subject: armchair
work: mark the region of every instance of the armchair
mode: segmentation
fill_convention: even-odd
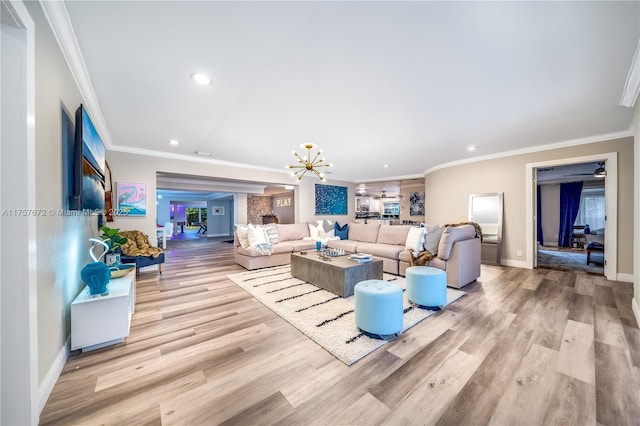
[[[139,274],[139,269],[144,267],[158,264],[158,271],[162,274],[162,264],[165,260],[165,256],[161,248],[151,246],[148,237],[140,231],[121,231],[120,235],[127,238],[127,243],[121,246],[121,263],[134,263],[136,267],[136,274]]]

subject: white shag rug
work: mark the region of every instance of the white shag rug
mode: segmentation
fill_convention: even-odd
[[[384,345],[386,341],[368,337],[359,331],[355,324],[354,309],[354,296],[344,298],[291,276],[290,265],[281,266],[227,275],[227,277],[273,311],[346,364],[350,365],[379,347]],[[409,304],[405,291],[404,302],[403,332],[429,316],[437,312],[419,308]],[[447,288],[447,305],[453,302],[464,295],[464,291]],[[383,278],[405,289],[405,278],[385,273]]]

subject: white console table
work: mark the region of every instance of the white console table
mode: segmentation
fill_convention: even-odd
[[[88,286],[84,288],[71,305],[71,350],[81,349],[87,351],[122,342],[129,334],[131,318],[135,308],[136,274],[132,272],[123,277],[111,279],[107,286],[108,293],[104,295],[90,295]]]

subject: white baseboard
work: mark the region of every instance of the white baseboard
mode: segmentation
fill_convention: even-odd
[[[617,273],[616,276],[616,281],[633,283],[634,282],[634,278],[633,274],[619,273]]]
[[[521,268],[527,269],[531,269],[526,261],[521,261],[509,259],[501,259],[501,266],[507,266]]]
[[[40,385],[38,393],[39,413],[41,413],[58,379],[70,354],[70,338],[69,336],[58,353],[47,374]]]
[[[640,304],[639,299],[637,296],[632,299],[632,310],[635,316],[636,320],[637,323],[640,324]]]

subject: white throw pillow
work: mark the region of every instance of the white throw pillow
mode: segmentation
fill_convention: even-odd
[[[248,235],[248,226],[243,224],[237,224],[236,227],[236,233],[241,247],[244,248],[248,248],[249,246]]]
[[[262,226],[249,224],[247,228],[248,230],[248,241],[250,247],[255,247],[259,244],[266,244],[266,237]]]
[[[325,232],[324,231],[321,226],[322,225],[315,225],[311,223],[308,223],[310,238],[314,240],[321,238],[320,232],[321,230],[323,234]]]
[[[409,249],[414,251],[414,257],[417,257],[418,253],[424,250],[425,229],[417,227],[410,228],[406,239],[405,248]]]
[[[328,237],[335,237],[335,229],[331,228],[327,232],[325,226],[327,221],[321,220],[317,220],[315,225],[311,223],[308,223],[310,238],[313,240],[322,240]]]

